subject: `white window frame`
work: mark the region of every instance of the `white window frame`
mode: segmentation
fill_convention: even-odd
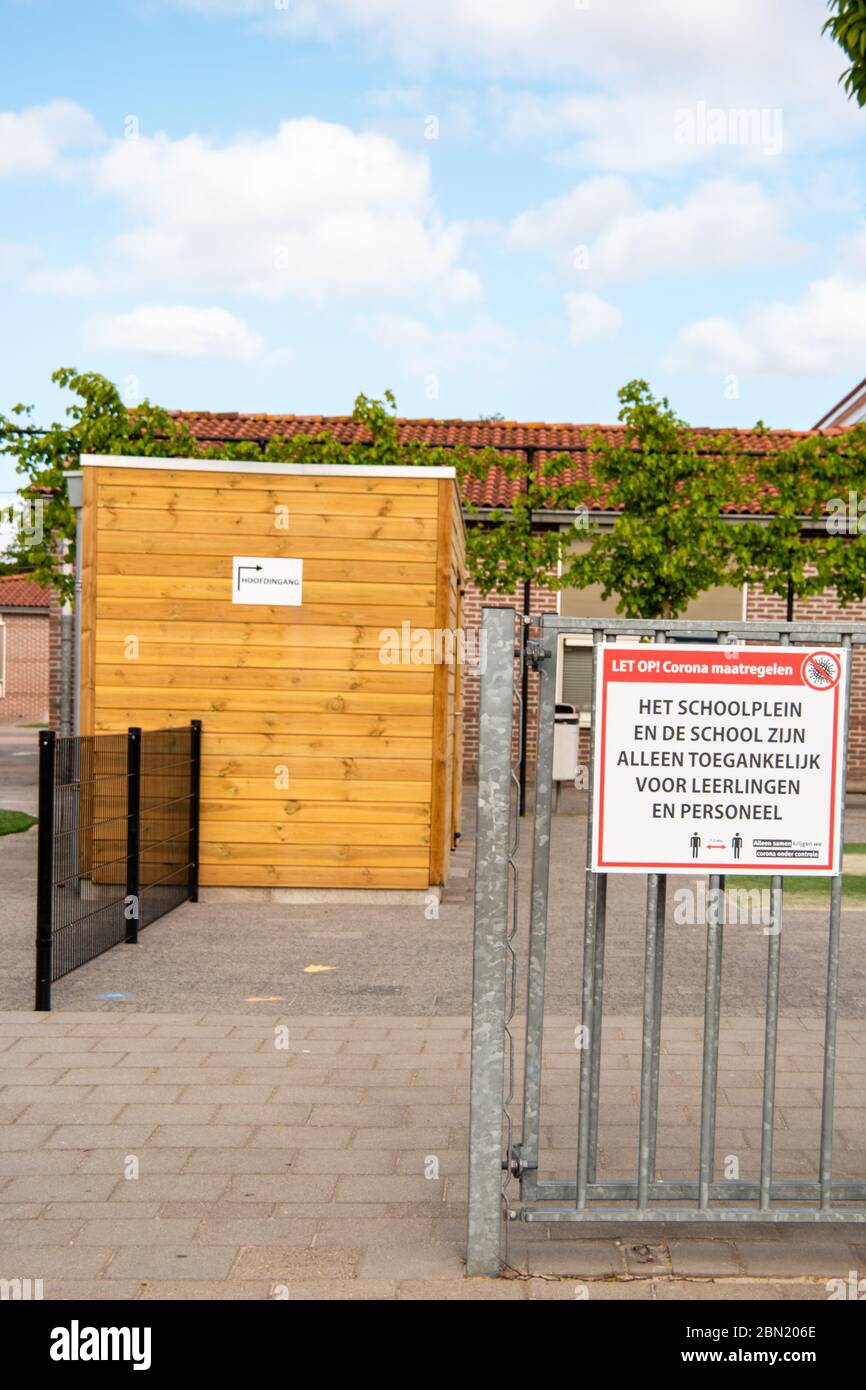
[[[557,666],[556,695],[556,704],[562,704],[562,688],[564,672],[564,654],[567,647],[591,648],[593,643],[592,634],[589,632],[585,634],[561,634],[559,638],[559,646]],[[590,727],[591,720],[589,711],[579,713],[579,723],[582,728]]]

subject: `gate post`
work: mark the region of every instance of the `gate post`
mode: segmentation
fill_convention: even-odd
[[[35,1011],[51,1011],[53,905],[54,886],[53,882],[55,797],[55,758],[56,736],[54,730],[40,731],[39,739],[37,906]]]
[[[126,944],[138,944],[140,920],[140,860],[141,768],[142,730],[138,727],[129,727],[127,737],[127,859],[126,910],[134,915],[127,917]]]
[[[192,720],[190,724],[190,748],[189,805],[189,841],[188,897],[190,902],[197,903],[199,894],[200,824],[200,793],[202,720]]]
[[[470,1095],[467,1275],[498,1275],[502,1261],[502,1144],[506,1006],[508,904],[508,862],[510,850],[515,612],[514,608],[484,608],[482,630],[477,805]]]

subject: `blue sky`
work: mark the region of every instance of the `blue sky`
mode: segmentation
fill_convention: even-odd
[[[48,377],[60,364],[98,370],[120,383],[130,402],[142,396],[180,408],[347,414],[357,391],[395,390],[401,414],[610,422],[617,416],[616,389],[639,374],[695,424],[809,426],[866,373],[866,118],[836,86],[845,56],[822,34],[824,0],[327,0],[117,0],[74,6],[54,0],[0,0],[4,64],[0,117],[0,283],[3,363],[0,410],[26,399],[46,422],[64,406]]]

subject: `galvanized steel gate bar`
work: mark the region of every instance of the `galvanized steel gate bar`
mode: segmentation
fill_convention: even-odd
[[[481,703],[484,711],[478,763],[470,1107],[468,1274],[481,1274],[500,1269],[502,1237],[502,1143],[506,1048],[506,982],[508,967],[507,939],[509,916],[508,858],[511,831],[515,621],[513,609],[484,609],[482,645]]]
[[[779,1010],[780,936],[782,877],[770,877],[773,920],[769,923],[759,1181],[714,1178],[714,1154],[723,950],[724,876],[709,876],[704,1026],[698,1175],[694,1179],[663,1181],[655,1176],[665,943],[666,874],[647,875],[647,895],[637,1175],[632,1180],[598,1180],[597,1167],[607,875],[590,870],[593,820],[593,737],[590,742],[587,862],[580,1025],[587,1045],[581,1048],[578,1090],[576,1171],[574,1180],[538,1180],[556,673],[560,635],[593,635],[592,728],[599,653],[605,640],[622,636],[711,642],[852,645],[866,643],[866,626],[829,623],[748,623],[583,619],[548,615],[540,620],[541,638],[521,647],[539,672],[537,758],[526,996],[526,1022],[521,1141],[511,1144],[510,1094],[513,1089],[508,1003],[515,990],[514,955],[509,949],[509,924],[517,906],[509,903],[513,720],[516,612],[500,608],[484,610],[482,647],[486,663],[481,680],[470,1113],[468,1273],[493,1275],[501,1269],[505,1223],[510,1220],[570,1222],[866,1222],[866,1181],[832,1180],[832,1157],[842,878],[831,879],[820,1142],[816,1180],[780,1180],[773,1177],[774,1104]],[[849,660],[843,701],[844,725],[841,783],[845,785],[851,673]],[[507,1189],[510,1178],[519,1177],[520,1207],[511,1202]],[[753,1206],[711,1204],[752,1202]]]

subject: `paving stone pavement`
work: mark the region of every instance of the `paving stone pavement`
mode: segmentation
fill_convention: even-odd
[[[282,998],[305,1015],[464,1016],[470,1009],[472,968],[471,805],[467,814],[467,836],[455,858],[455,873],[437,919],[426,916],[423,901],[411,906],[351,904],[284,905],[254,901],[185,904],[145,929],[138,945],[112,949],[55,983],[52,1007],[61,1012],[115,1007],[99,996],[124,994],[135,1009],[147,1013],[193,1010],[236,1012],[251,998]],[[563,1014],[579,1006],[582,955],[585,843],[585,819],[578,794],[571,793],[553,827],[546,1001],[551,1014]],[[37,831],[0,837],[0,1008],[27,1010],[32,1007]],[[609,885],[604,1006],[614,1014],[641,1013],[646,882],[638,876],[619,876]],[[827,911],[801,908],[791,901],[784,908],[780,992],[782,1015],[822,1017],[825,996]],[[678,895],[691,881],[672,877],[665,971],[665,1012],[690,1017],[703,1011],[706,930],[700,923],[677,924]],[[764,1008],[767,941],[762,923],[725,928],[722,1015],[757,1016]],[[839,1009],[850,1017],[866,1017],[865,910],[843,909]],[[521,891],[517,945],[521,996],[525,982],[531,821],[526,821],[520,845]],[[849,808],[846,821],[848,839],[866,840],[863,812]],[[306,973],[309,964],[328,964],[327,972]]]
[[[118,1299],[827,1299],[827,1280],[866,1276],[866,1227],[807,1226],[580,1228],[509,1225],[508,1268],[499,1280],[466,1279],[464,1271],[469,1020],[461,1017],[254,1015],[248,1013],[136,1014],[111,1012],[0,1015],[0,1279],[43,1279],[45,1298]],[[778,1172],[792,1177],[814,1172],[820,1029],[809,1019],[785,1021],[780,1040]],[[658,1167],[662,1176],[694,1175],[696,1160],[695,1098],[700,1060],[700,1018],[669,1021],[663,1039]],[[740,1018],[722,1036],[717,1165],[736,1155],[744,1177],[756,1172],[760,1023]],[[600,1127],[602,1177],[633,1171],[639,1050],[638,1021],[611,1016],[607,1028]],[[547,1176],[573,1173],[576,1067],[572,1019],[557,1018],[547,1026],[542,1136]],[[840,1020],[836,1173],[862,1173],[866,1134],[866,1024]]]

